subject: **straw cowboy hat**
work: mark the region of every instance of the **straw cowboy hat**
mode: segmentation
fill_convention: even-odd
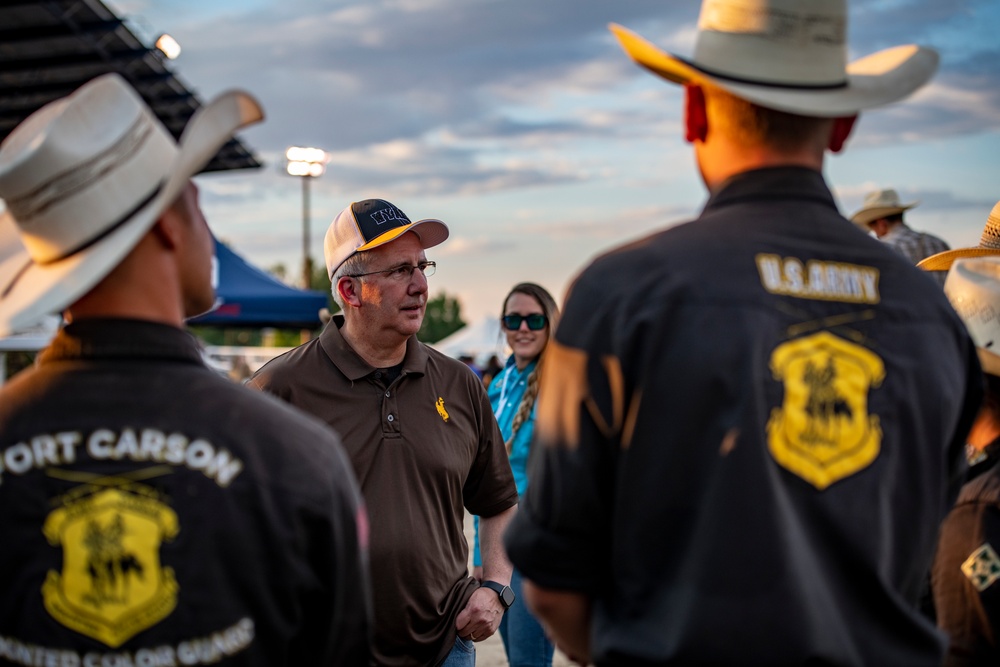
[[[945,271],[950,269],[954,261],[960,258],[975,257],[1000,256],[1000,201],[993,208],[984,227],[979,244],[975,247],[955,249],[941,252],[926,258],[917,264],[918,268],[929,271]]]
[[[850,116],[861,111],[905,98],[929,80],[938,66],[937,52],[914,45],[899,46],[881,51],[847,65],[847,13],[845,0],[703,0],[693,58],[687,59],[663,51],[617,23],[609,26],[630,58],[655,74],[675,83],[709,83],[763,107],[814,117]]]
[[[945,292],[956,311],[963,320],[976,347],[984,372],[1000,377],[1000,356],[993,350],[1000,351],[1000,258],[992,257],[977,258],[959,258],[952,265],[947,275],[944,287]]]
[[[868,224],[879,219],[899,214],[916,206],[920,202],[913,202],[906,204],[901,203],[897,192],[893,189],[884,189],[871,192],[866,196],[860,209],[851,216],[851,221],[866,231],[868,230]]]
[[[179,197],[191,177],[203,168],[237,129],[264,118],[258,103],[247,94],[236,91],[224,93],[194,114],[177,143],[131,86],[116,73],[95,78],[69,96],[46,105],[22,122],[0,146],[0,195],[7,207],[0,219],[0,336],[25,327],[47,314],[60,312],[86,293],[122,261],[171,203]]]

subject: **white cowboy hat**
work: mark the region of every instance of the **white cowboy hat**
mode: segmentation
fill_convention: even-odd
[[[1000,377],[1000,258],[985,257],[981,258],[960,258],[953,263],[945,281],[944,290],[954,308],[964,322],[975,345],[984,372]]]
[[[911,44],[880,51],[848,65],[846,48],[847,14],[845,0],[703,0],[694,53],[690,61],[663,51],[617,23],[609,26],[630,58],[654,73],[675,83],[709,83],[760,106],[817,118],[846,116],[907,97],[929,80],[938,66],[937,52]]]
[[[0,335],[29,326],[47,314],[60,312],[90,290],[134,248],[163,212],[180,195],[191,177],[203,168],[238,128],[263,119],[263,113],[255,99],[240,91],[224,93],[195,113],[177,143],[131,86],[117,74],[106,74],[89,82],[67,97],[45,105],[20,124],[0,146],[0,195],[7,207],[0,219]]]
[[[1000,201],[993,208],[984,227],[979,244],[975,247],[955,249],[941,252],[926,258],[917,264],[918,268],[929,271],[945,271],[950,269],[954,261],[960,258],[975,257],[1000,256]]]
[[[871,192],[866,196],[860,209],[851,216],[851,220],[858,226],[867,231],[868,224],[879,219],[898,214],[917,206],[918,202],[913,202],[905,204],[901,203],[898,193],[893,189],[884,189]]]

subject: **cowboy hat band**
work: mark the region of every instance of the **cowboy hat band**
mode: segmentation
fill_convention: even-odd
[[[28,326],[47,314],[60,312],[92,288],[129,253],[169,205],[181,195],[191,177],[201,170],[238,128],[263,119],[261,108],[249,95],[235,90],[221,95],[195,113],[177,143],[131,86],[115,73],[93,79],[66,98],[48,104],[19,125],[0,146],[0,195],[8,205],[0,220],[0,335]]]
[[[847,116],[906,97],[929,80],[936,69],[939,56],[932,50],[912,45],[889,48],[847,65],[846,39],[847,13],[845,0],[703,0],[693,58],[683,58],[664,51],[619,24],[609,26],[628,55],[641,66],[673,83],[711,84],[758,105],[792,113],[816,117]]]
[[[166,157],[170,156],[172,140],[163,131],[158,134],[147,116],[140,116],[121,138],[101,153],[67,171],[57,174],[34,190],[24,195],[5,200],[8,210],[21,229],[21,238],[32,260],[39,265],[51,264],[83,250],[126,222],[153,199],[162,187],[165,180],[148,171],[136,170],[130,173],[134,158],[141,151],[155,150]],[[140,200],[114,219],[90,227],[82,225],[61,227],[34,223],[50,209],[88,192],[101,192],[100,180],[115,180],[131,177],[139,192],[148,191]],[[86,206],[78,200],[73,199],[74,206]],[[151,148],[150,143],[161,143],[158,148]]]

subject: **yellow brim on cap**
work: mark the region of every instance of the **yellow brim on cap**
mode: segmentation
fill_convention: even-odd
[[[391,241],[395,239],[404,233],[411,230],[412,224],[402,226],[392,229],[380,235],[363,245],[357,248],[355,252],[365,251],[373,249]]]

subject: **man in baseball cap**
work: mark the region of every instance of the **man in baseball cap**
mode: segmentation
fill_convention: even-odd
[[[943,639],[917,609],[935,546],[937,527],[955,493],[964,439],[980,400],[980,374],[971,341],[940,289],[897,253],[864,234],[840,214],[822,173],[826,153],[843,149],[859,112],[905,98],[931,78],[938,54],[915,44],[891,48],[847,64],[847,3],[843,0],[703,0],[692,57],[670,55],[624,27],[610,26],[627,54],[647,71],[683,87],[684,130],[710,197],[699,217],[597,258],[574,282],[549,350],[537,408],[534,476],[505,540],[510,558],[526,580],[525,596],[564,651],[583,665],[668,665],[940,664]]]
[[[438,219],[411,220],[401,209],[383,198],[353,202],[334,218],[325,236],[324,252],[334,297],[344,312],[334,316],[317,338],[267,363],[247,385],[272,393],[345,433],[347,451],[360,481],[371,519],[371,555],[375,618],[374,661],[388,665],[475,665],[474,644],[494,634],[514,596],[509,586],[512,569],[502,548],[501,534],[516,509],[517,493],[503,441],[482,382],[464,365],[417,340],[426,305],[429,279],[437,265],[424,252],[448,239],[448,227]],[[464,509],[481,517],[483,581],[476,581],[468,572],[468,547],[463,533]]]
[[[23,327],[50,313],[63,313],[67,322],[33,367],[0,388],[0,528],[5,540],[0,559],[6,582],[0,593],[0,630],[7,656],[24,656],[34,664],[173,664],[194,659],[264,665],[369,664],[370,609],[363,509],[357,485],[336,435],[323,424],[240,387],[205,367],[197,340],[183,329],[184,319],[211,308],[213,239],[198,204],[198,189],[191,180],[239,128],[264,118],[255,99],[238,91],[223,94],[196,112],[178,143],[124,78],[111,73],[92,80],[70,96],[43,107],[17,127],[0,146],[0,194],[7,206],[0,223],[0,332]]]

